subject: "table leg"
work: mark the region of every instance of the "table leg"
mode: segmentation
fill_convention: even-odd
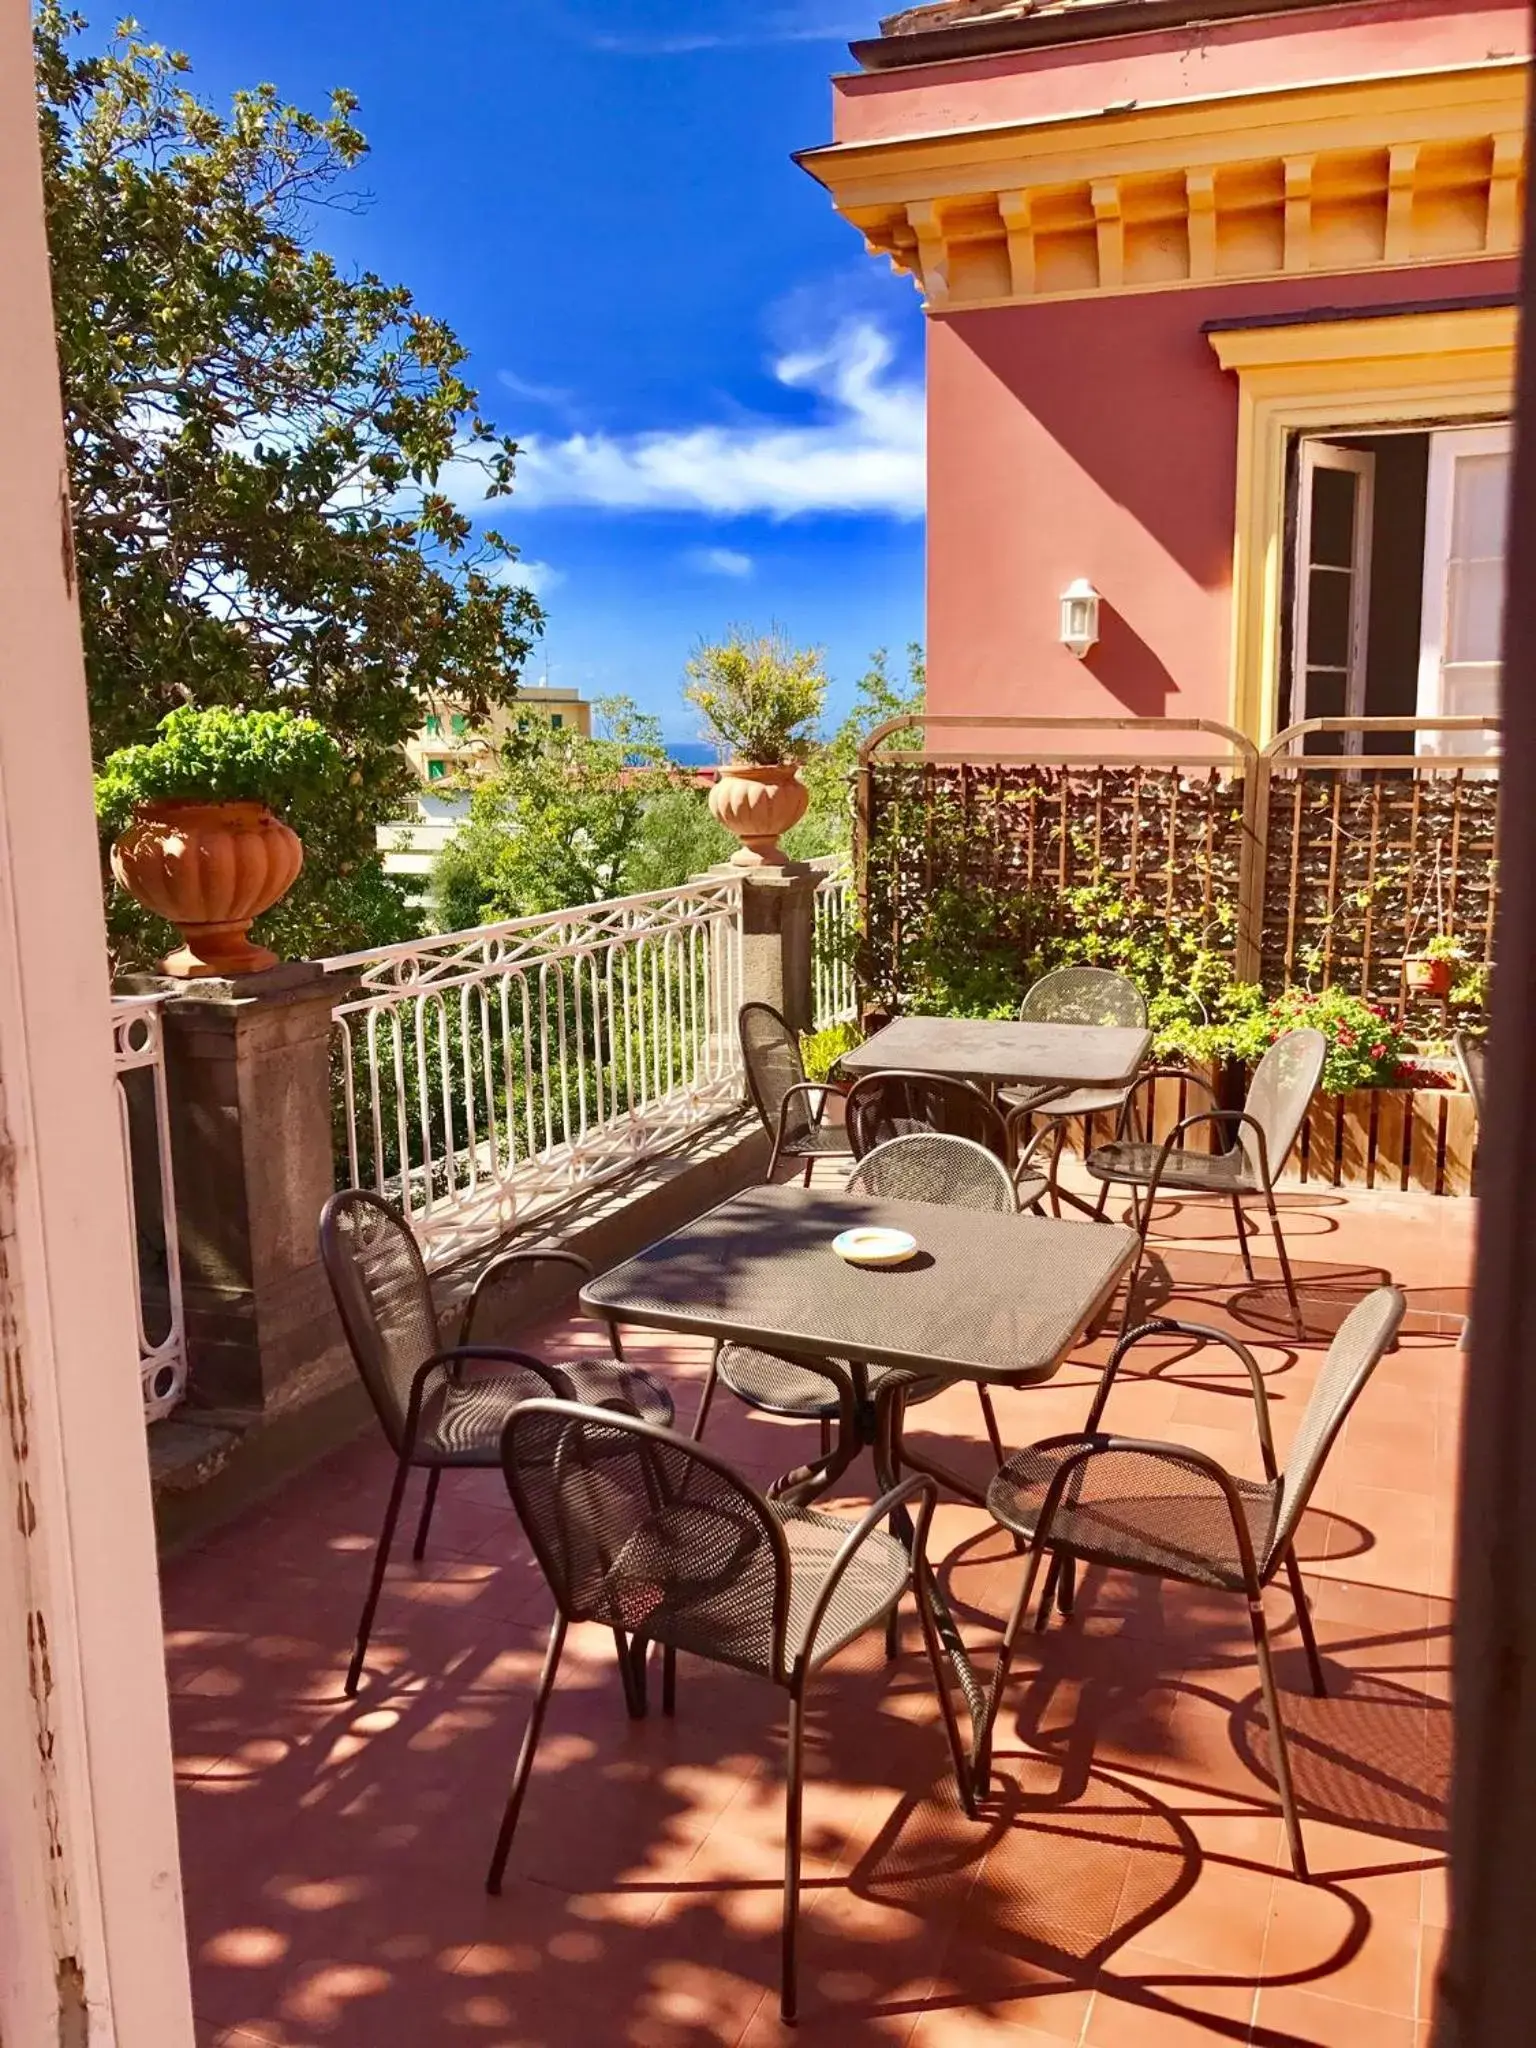
[[[783,1500],[792,1507],[803,1508],[828,1491],[845,1472],[863,1448],[874,1440],[875,1424],[869,1396],[867,1369],[857,1362],[852,1366],[851,1382],[841,1373],[827,1369],[826,1376],[836,1385],[839,1397],[839,1418],[837,1436],[828,1453],[779,1477],[769,1488],[770,1498]]]
[[[971,1810],[976,1768],[986,1732],[986,1696],[963,1642],[951,1607],[935,1573],[929,1568],[926,1572],[926,1588],[940,1647],[964,1695],[972,1729],[969,1766],[959,1791],[967,1810]],[[904,1468],[925,1472],[932,1471],[947,1485],[956,1486],[955,1477],[914,1457],[904,1443],[898,1442],[903,1391],[895,1385],[884,1391],[876,1404],[873,1456],[878,1486],[883,1493],[897,1482],[897,1473]],[[904,1506],[896,1511],[893,1531],[910,1550],[915,1540],[915,1525]],[[958,1483],[966,1498],[985,1501],[969,1485]]]

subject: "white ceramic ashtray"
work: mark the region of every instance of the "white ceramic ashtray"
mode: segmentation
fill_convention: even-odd
[[[833,1239],[832,1250],[848,1264],[870,1267],[885,1267],[903,1264],[918,1251],[917,1240],[907,1232],[894,1229],[864,1226],[846,1230]]]

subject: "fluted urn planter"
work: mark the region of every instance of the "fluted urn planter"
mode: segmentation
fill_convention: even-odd
[[[111,850],[111,866],[116,879],[144,907],[176,925],[186,942],[160,962],[162,972],[179,979],[249,975],[278,964],[278,955],[249,941],[248,928],[254,919],[277,904],[294,884],[303,864],[303,847],[297,835],[258,801],[161,801],[141,806]]]
[[[808,807],[809,794],[794,765],[731,764],[722,769],[709,794],[709,806],[716,819],[742,843],[731,864],[739,867],[786,866],[790,860],[778,843],[781,836],[799,822]]]

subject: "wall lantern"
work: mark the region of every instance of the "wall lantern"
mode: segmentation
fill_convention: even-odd
[[[1060,638],[1063,645],[1081,661],[1099,639],[1100,595],[1090,581],[1080,577],[1072,582],[1062,594],[1060,602]]]

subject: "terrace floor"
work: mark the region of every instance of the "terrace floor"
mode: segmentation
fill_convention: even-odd
[[[1271,1595],[1283,1696],[1314,1881],[1289,1876],[1243,1602],[1100,1572],[1080,1586],[1077,1618],[1025,1643],[997,1738],[1001,1800],[975,1824],[957,1809],[915,1618],[890,1665],[875,1634],[844,1654],[814,1692],[808,1753],[801,2025],[790,2033],[776,2019],[784,1700],[767,1684],[681,1659],[677,1719],[626,1720],[608,1635],[573,1631],[503,1897],[487,1899],[482,1877],[542,1653],[548,1601],[496,1474],[445,1480],[427,1564],[395,1566],[356,1703],[340,1687],[391,1466],[382,1439],[365,1436],[166,1569],[165,1608],[195,2000],[204,2048],[535,2048],[594,2043],[666,2048],[869,2042],[925,2048],[1169,2048],[1250,2041],[1271,2048],[1420,2048],[1443,1922],[1453,1490],[1472,1204],[1420,1197],[1296,1190],[1283,1212],[1317,1342],[1287,1342],[1267,1259],[1247,1296],[1229,1217],[1168,1205],[1154,1284],[1176,1312],[1225,1319],[1262,1346],[1282,1454],[1340,1310],[1387,1273],[1411,1296],[1404,1340],[1368,1386],[1325,1473],[1298,1546],[1331,1684],[1327,1700],[1310,1695],[1288,1599]],[[1244,1473],[1259,1471],[1246,1383],[1231,1356],[1169,1344],[1134,1356],[1108,1412],[1114,1428],[1198,1444]],[[1018,1560],[982,1513],[951,1504],[937,1514],[931,1551],[984,1668],[1017,1580]],[[1005,1436],[1016,1443],[1081,1425],[1106,1344],[1086,1344],[1048,1387],[998,1396]],[[708,1440],[763,1482],[806,1455],[807,1430],[747,1416],[722,1390]],[[632,1332],[628,1354],[669,1378],[686,1427],[708,1361],[699,1343]],[[911,1428],[984,1465],[975,1393],[962,1387],[912,1414]],[[601,1338],[575,1321],[548,1333],[550,1356]]]

